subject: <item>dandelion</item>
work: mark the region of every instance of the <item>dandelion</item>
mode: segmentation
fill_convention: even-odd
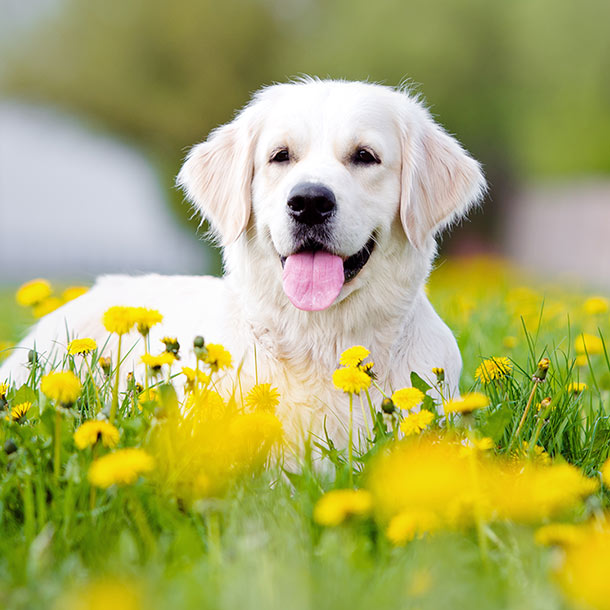
[[[70,342],[67,348],[68,354],[73,355],[79,355],[83,356],[89,354],[97,348],[97,344],[95,340],[88,338],[82,339],[76,339]]]
[[[553,400],[549,397],[545,397],[537,406],[537,412],[544,412],[551,405],[552,401]]]
[[[404,511],[393,517],[390,522],[386,531],[387,538],[396,546],[402,546],[411,541],[416,537],[420,537],[427,533],[433,532],[439,529],[440,525],[439,517],[433,512],[429,511]]]
[[[583,539],[584,532],[583,528],[573,524],[561,523],[553,523],[541,527],[536,530],[534,535],[534,539],[536,543],[542,546],[558,546],[565,547],[575,544]]]
[[[506,349],[514,349],[516,346],[518,342],[517,338],[513,336],[505,336],[502,341],[503,345]]]
[[[332,380],[335,387],[349,394],[360,394],[361,391],[369,388],[371,383],[371,378],[363,371],[355,367],[350,366],[338,369],[333,373]]]
[[[23,402],[18,404],[11,408],[10,413],[10,418],[7,414],[6,419],[21,423],[25,418],[32,405],[32,402]]]
[[[221,344],[207,344],[206,348],[207,352],[203,358],[203,361],[210,366],[212,372],[216,372],[222,369],[232,367],[232,360],[231,355]]]
[[[189,367],[182,367],[182,372],[186,378],[185,388],[187,392],[193,392],[198,384],[202,386],[206,386],[210,380],[210,376],[206,375],[203,371]]]
[[[581,354],[576,357],[574,361],[574,365],[577,367],[584,367],[588,365],[588,358],[586,354]]]
[[[598,296],[594,296],[585,300],[583,307],[584,312],[588,315],[592,315],[603,314],[609,311],[609,303],[608,299]]]
[[[147,607],[142,591],[130,581],[104,577],[77,588],[71,590],[67,593],[62,594],[53,610],[103,610],[107,609],[118,610],[142,610]]]
[[[16,296],[16,300],[19,305],[26,306],[34,306],[50,297],[52,289],[50,284],[47,280],[41,279],[35,279],[22,285],[17,291]]]
[[[602,354],[604,351],[604,345],[602,340],[600,337],[587,333],[583,333],[575,339],[574,346],[577,354],[586,354],[593,355]]]
[[[159,311],[142,307],[135,307],[132,312],[133,320],[137,327],[138,332],[145,337],[149,334],[151,327],[163,321],[163,317]]]
[[[265,411],[269,411],[273,412],[279,403],[279,392],[268,383],[262,383],[254,386],[248,393],[245,398],[245,402],[248,407]]]
[[[405,410],[409,410],[422,403],[425,397],[424,393],[418,389],[413,387],[408,387],[406,388],[400,389],[393,393],[392,398],[392,402],[401,409]]]
[[[568,392],[577,396],[578,395],[585,391],[588,387],[586,383],[582,382],[573,382],[568,385],[567,390]]]
[[[509,359],[505,357],[497,357],[484,360],[476,370],[475,374],[475,378],[479,381],[485,384],[489,383],[494,380],[504,378],[510,375],[512,371],[512,365]]]
[[[444,403],[444,409],[446,413],[459,413],[468,414],[475,410],[489,406],[489,401],[488,397],[481,393],[477,392],[473,392],[464,395],[464,396],[458,399],[453,399]]]
[[[145,354],[141,356],[141,360],[144,364],[150,368],[152,372],[156,374],[160,372],[162,366],[166,365],[171,367],[171,366],[175,360],[175,356],[171,353],[167,352],[164,352],[156,356],[149,354]]]
[[[400,429],[405,436],[418,435],[430,425],[434,418],[434,413],[424,409],[418,412],[409,414],[400,424]]]
[[[165,351],[173,354],[176,359],[180,359],[179,355],[180,345],[176,337],[164,337],[160,340],[165,346]]]
[[[62,300],[65,302],[69,302],[79,297],[88,292],[89,288],[86,286],[70,286],[63,291],[62,296]]]
[[[78,449],[84,449],[96,445],[99,441],[104,446],[110,448],[114,448],[117,444],[119,440],[119,432],[117,428],[108,422],[104,421],[91,420],[83,423],[74,433],[74,441]]]
[[[74,373],[67,371],[62,372],[56,372],[50,373],[44,376],[41,381],[40,386],[41,391],[50,399],[64,406],[68,406],[74,403],[80,394],[81,390],[81,383]]]
[[[550,360],[547,358],[542,358],[537,365],[537,369],[532,378],[535,382],[542,383],[546,378],[547,373],[550,365]]]
[[[154,460],[148,453],[141,449],[137,448],[129,448],[115,451],[104,456],[94,461],[89,470],[88,477],[91,484],[97,487],[106,488],[116,485],[131,485],[135,483],[140,476],[152,471],[154,467]]]
[[[108,377],[110,376],[112,362],[111,364],[111,358],[109,357],[103,357],[99,358],[98,363],[102,370],[105,376]]]
[[[58,297],[51,296],[33,306],[32,312],[36,318],[41,318],[54,311],[63,305],[63,303]]]
[[[104,326],[108,332],[117,334],[120,336],[129,332],[130,332],[135,324],[134,315],[134,308],[125,306],[112,306],[104,314],[102,320]]]
[[[444,368],[440,367],[436,367],[432,368],[432,373],[436,376],[437,382],[437,383],[441,384],[444,382],[445,378],[445,372]]]
[[[1,384],[0,382],[0,399],[6,398],[5,397],[8,391],[9,387],[7,383],[2,382]]]
[[[362,346],[358,345],[349,348],[341,354],[339,363],[343,366],[347,366],[356,367],[360,366],[365,359],[370,355],[370,351]]]
[[[325,494],[319,499],[314,508],[313,518],[316,523],[323,526],[337,526],[344,522],[351,517],[365,517],[369,515],[372,509],[373,503],[371,494],[365,490],[342,489],[330,491]]]

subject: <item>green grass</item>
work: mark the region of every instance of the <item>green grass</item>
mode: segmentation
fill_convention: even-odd
[[[350,520],[337,527],[322,527],[313,520],[314,507],[324,491],[347,486],[348,470],[346,455],[333,452],[325,470],[313,468],[307,458],[298,476],[285,474],[275,465],[238,478],[221,497],[185,501],[177,497],[174,488],[142,477],[133,487],[98,489],[91,509],[91,487],[87,480],[92,450],[77,451],[71,433],[91,411],[94,394],[90,377],[78,405],[62,415],[61,477],[53,478],[54,409],[38,392],[38,381],[30,383],[34,404],[25,423],[0,423],[0,443],[12,439],[19,450],[0,453],[0,606],[6,608],[94,608],[85,600],[88,594],[116,610],[133,607],[111,595],[118,581],[147,608],[315,609],[571,608],[554,579],[558,551],[534,544],[535,524],[492,522],[483,524],[487,553],[483,553],[477,528],[445,531],[395,547],[386,539],[383,526],[372,519]],[[488,262],[443,264],[431,281],[431,300],[458,337],[464,360],[463,391],[484,390],[492,405],[476,413],[469,423],[474,431],[494,439],[497,454],[507,456],[538,435],[537,445],[557,463],[566,461],[580,467],[585,474],[597,478],[610,449],[610,363],[605,353],[590,354],[587,366],[575,367],[574,339],[583,331],[609,338],[610,313],[584,314],[585,295],[558,287],[545,288],[502,265]],[[121,446],[137,446],[149,439],[159,407],[151,404],[135,416],[129,415],[130,399],[124,400],[118,424],[121,430]],[[482,358],[508,356],[514,367],[511,377],[503,382],[481,386],[474,377]],[[28,316],[14,307],[11,295],[0,292],[0,339],[15,340]],[[560,516],[572,522],[582,522],[603,512],[609,501],[603,489]],[[542,356],[551,359],[548,379],[537,388],[531,409],[518,436],[516,431],[533,386],[532,374]],[[553,400],[543,426],[536,415],[536,405],[547,395]],[[356,456],[355,486],[363,485],[361,464],[368,470],[370,455]],[[584,381],[588,388],[577,396],[567,390],[569,382]],[[19,402],[13,391],[8,394],[9,406]],[[371,455],[378,451],[383,439],[369,448]],[[111,383],[106,382],[99,390],[108,395]],[[532,289],[526,294],[518,288],[525,283]]]

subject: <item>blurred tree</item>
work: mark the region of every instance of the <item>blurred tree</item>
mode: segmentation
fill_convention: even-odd
[[[12,57],[3,79],[3,88],[15,94],[55,102],[83,114],[139,144],[154,155],[169,188],[187,147],[204,137],[216,125],[227,121],[257,87],[301,73],[398,83],[408,77],[417,91],[420,85],[434,114],[485,166],[495,200],[500,202],[514,180],[570,174],[610,172],[610,38],[607,34],[610,6],[608,0],[517,0],[493,3],[486,0],[322,0],[162,0],[64,0],[56,17],[48,19],[12,51]],[[182,198],[173,190],[173,204],[177,208]]]

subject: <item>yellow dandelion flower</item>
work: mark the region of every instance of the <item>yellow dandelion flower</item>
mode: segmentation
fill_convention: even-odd
[[[142,590],[131,581],[125,581],[115,578],[104,577],[73,589],[61,595],[56,604],[52,606],[53,610],[143,610],[148,607]]]
[[[444,407],[445,413],[469,413],[475,410],[489,406],[489,399],[483,393],[476,392],[466,394],[460,398],[450,400],[444,403]]]
[[[90,338],[85,338],[83,339],[76,339],[70,342],[67,348],[68,354],[73,355],[81,355],[83,356],[89,354],[97,348],[97,344],[96,341]]]
[[[86,286],[70,286],[63,291],[62,296],[62,301],[67,302],[74,300],[79,297],[88,292],[89,288]]]
[[[248,393],[245,398],[246,405],[253,408],[265,411],[274,411],[275,407],[279,404],[280,393],[268,383],[262,383],[254,386]]]
[[[365,517],[370,514],[373,505],[372,500],[372,496],[368,491],[362,490],[342,489],[330,491],[325,494],[319,499],[314,508],[313,518],[316,523],[323,526],[338,526],[349,518],[354,517]]]
[[[24,402],[18,404],[11,408],[10,413],[10,418],[8,414],[5,419],[20,422],[25,418],[27,413],[32,406],[32,402]]]
[[[151,327],[163,321],[163,316],[159,311],[142,307],[133,308],[133,319],[139,333],[144,336],[148,335]]]
[[[149,354],[145,354],[141,356],[141,361],[147,366],[154,372],[159,372],[162,366],[166,365],[170,366],[175,362],[175,357],[172,353],[164,352],[156,356]]]
[[[63,305],[63,303],[58,297],[51,296],[34,305],[32,312],[36,318],[41,318],[50,313],[54,311]]]
[[[420,537],[427,533],[433,532],[439,529],[441,525],[440,520],[434,512],[430,511],[404,511],[393,517],[388,525],[386,532],[387,537],[395,546],[402,546],[411,541],[416,537]]]
[[[134,317],[133,316],[135,308],[124,306],[112,306],[104,314],[102,320],[104,326],[108,332],[122,335],[131,331],[135,323]]]
[[[98,442],[101,442],[103,446],[110,448],[114,448],[117,444],[119,440],[119,432],[117,428],[108,422],[95,420],[91,420],[83,423],[79,427],[74,433],[74,441],[78,449],[84,449],[94,445]]]
[[[428,427],[434,418],[434,413],[424,409],[421,411],[409,414],[400,424],[400,429],[406,437],[419,434]]]
[[[210,376],[206,375],[202,370],[196,371],[195,369],[188,367],[182,367],[182,373],[185,375],[186,379],[185,387],[188,393],[194,391],[196,384],[196,377],[198,378],[198,382],[200,385],[205,387],[210,381]]]
[[[130,485],[136,482],[138,478],[142,475],[152,471],[154,467],[154,461],[152,457],[142,449],[134,448],[128,448],[115,451],[96,460],[92,463],[88,473],[88,477],[91,484],[97,487],[107,488],[113,485]]]
[[[0,383],[0,398],[4,398],[5,397],[7,392],[8,392],[9,387],[7,383]]]
[[[371,377],[365,372],[355,367],[347,367],[338,369],[333,373],[332,380],[335,387],[347,393],[354,394],[358,394],[369,387],[371,383]]]
[[[608,312],[609,308],[609,303],[608,299],[598,296],[594,296],[585,300],[583,307],[584,312],[588,315],[593,315],[602,314]]]
[[[16,300],[19,305],[26,306],[33,306],[50,297],[52,291],[50,283],[46,280],[42,279],[35,279],[22,285],[17,291],[16,296]]]
[[[536,530],[534,535],[534,539],[536,543],[542,546],[557,546],[566,547],[577,543],[582,540],[585,532],[582,527],[573,524],[561,523],[553,523],[541,527]]]
[[[159,398],[159,393],[157,388],[148,388],[148,390],[145,389],[138,394],[138,403],[154,402],[158,402]],[[138,404],[139,409],[142,410],[142,407]]]
[[[413,387],[401,388],[392,394],[392,402],[401,409],[406,410],[410,410],[423,402],[425,395],[418,389]]]
[[[370,351],[364,347],[359,345],[351,347],[342,352],[339,363],[344,366],[348,366],[357,367],[370,355]]]
[[[578,355],[575,359],[574,364],[577,367],[583,367],[587,366],[589,361],[586,354],[580,354],[582,355]]]
[[[216,372],[221,369],[232,367],[232,360],[231,355],[221,344],[207,344],[205,357],[203,358],[204,362],[208,364],[213,372]]]
[[[577,395],[581,393],[587,389],[587,384],[583,382],[573,382],[568,385],[567,390],[570,393]]]
[[[512,365],[509,359],[505,357],[495,357],[484,360],[476,370],[475,374],[475,378],[482,383],[489,383],[496,379],[501,379],[510,375],[512,370]]]
[[[563,592],[570,601],[574,602],[574,607],[601,610],[610,610],[610,581],[608,577],[608,565],[610,565],[610,529],[606,526],[597,531],[592,531],[577,543],[563,548],[564,556],[556,574],[560,586]]]
[[[445,372],[444,368],[440,367],[434,367],[433,369],[432,367],[432,372],[436,377],[438,383],[440,383],[444,382],[445,378]]]
[[[586,354],[593,355],[602,354],[604,350],[604,345],[602,340],[600,337],[587,333],[583,333],[575,339],[574,346],[577,354]]]
[[[505,336],[503,339],[503,346],[507,349],[511,349],[515,348],[518,342],[517,338],[513,336]]]
[[[40,386],[41,391],[50,399],[62,404],[67,405],[74,403],[80,394],[81,390],[81,384],[78,378],[69,370],[64,372],[56,372],[50,373],[44,376],[41,381]]]

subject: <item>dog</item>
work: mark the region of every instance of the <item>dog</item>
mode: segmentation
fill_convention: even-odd
[[[349,397],[333,386],[331,379],[343,349],[360,344],[371,350],[378,387],[388,392],[410,385],[411,371],[431,382],[433,367],[444,368],[446,393],[457,393],[462,360],[454,336],[432,307],[423,290],[436,253],[436,236],[481,200],[487,186],[480,165],[433,118],[421,101],[406,90],[369,83],[305,78],[260,89],[232,121],[218,128],[190,151],[176,181],[209,225],[223,252],[224,278],[147,275],[143,277],[104,276],[87,293],[43,318],[0,368],[0,380],[23,381],[27,375],[27,352],[34,347],[42,355],[66,348],[66,328],[73,338],[94,337],[106,355],[116,353],[116,337],[109,338],[101,322],[104,312],[113,305],[142,306],[159,310],[165,319],[150,331],[153,352],[165,335],[175,336],[183,347],[183,363],[193,365],[192,338],[201,334],[207,342],[222,344],[232,353],[243,393],[257,382],[268,382],[278,389],[282,400],[276,409],[289,438],[295,441],[309,435],[330,437],[339,448],[347,445]],[[133,348],[122,367],[123,375],[132,370],[142,378],[141,343],[133,333]],[[228,393],[236,387],[235,375],[223,375],[217,384]],[[365,430],[364,415],[359,408],[354,409],[354,428]],[[373,399],[378,403],[381,395],[373,388]]]

